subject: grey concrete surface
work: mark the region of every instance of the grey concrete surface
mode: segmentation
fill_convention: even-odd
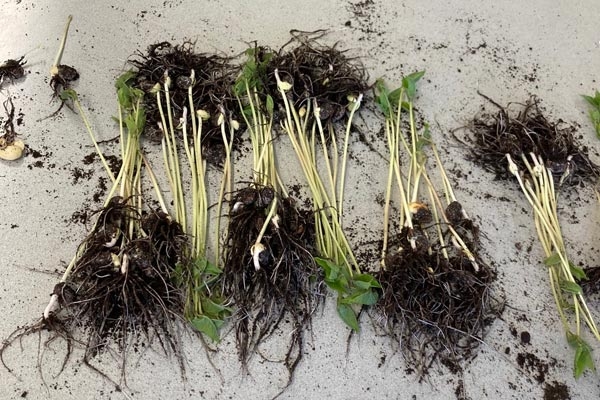
[[[386,76],[390,83],[415,70],[427,70],[416,105],[427,120],[435,123],[433,132],[449,169],[463,174],[451,174],[459,197],[484,231],[484,256],[499,271],[495,290],[505,296],[508,306],[502,318],[491,326],[477,357],[465,366],[462,376],[437,371],[420,384],[386,337],[377,334],[365,318],[362,333],[353,339],[346,355],[347,331],[335,314],[331,300],[314,321],[314,332],[292,385],[282,394],[281,399],[454,399],[460,387],[469,399],[542,399],[548,385],[565,384],[571,399],[600,398],[598,374],[588,372],[576,382],[572,375],[572,350],[568,347],[556,313],[528,205],[516,187],[500,183],[465,160],[465,150],[448,138],[447,131],[465,124],[483,105],[477,89],[503,104],[537,94],[550,115],[579,125],[583,143],[598,149],[581,95],[599,89],[600,35],[596,0],[464,1],[277,1],[227,2],[181,0],[116,2],[19,0],[0,3],[0,60],[27,55],[26,78],[3,88],[1,101],[10,93],[24,121],[17,130],[28,145],[45,155],[39,159],[28,157],[13,163],[0,162],[0,339],[40,316],[54,283],[86,233],[86,226],[70,221],[74,212],[91,203],[98,177],[104,173],[99,165],[87,166],[94,178],[74,184],[72,172],[92,150],[79,118],[67,110],[55,118],[40,120],[53,112],[47,72],[51,65],[67,14],[75,16],[63,61],[76,66],[82,76],[76,85],[99,139],[110,139],[117,133],[110,118],[116,111],[112,84],[130,55],[156,41],[196,39],[198,49],[233,54],[242,50],[251,39],[277,48],[288,40],[290,28],[303,30],[330,29],[326,42],[336,42],[362,58],[372,77]],[[247,377],[239,371],[232,334],[225,337],[211,367],[200,344],[190,336],[184,341],[188,381],[182,382],[176,362],[150,349],[130,357],[127,389],[122,392],[78,362],[79,349],[63,373],[56,377],[65,348],[58,340],[43,351],[44,384],[38,370],[38,336],[28,337],[5,353],[13,374],[0,367],[0,399],[184,399],[268,399],[277,394],[287,378],[283,366],[254,358]],[[381,237],[382,209],[374,200],[384,190],[385,160],[369,153],[364,145],[356,141],[349,167],[347,205],[354,246]],[[588,265],[597,265],[600,215],[592,188],[582,189],[561,211],[564,233],[573,258]],[[109,353],[94,362],[114,379],[119,379],[119,365]],[[294,164],[285,165],[285,180],[303,182]],[[266,355],[279,358],[277,340],[262,347]],[[362,124],[371,132],[379,131],[378,122],[367,119]],[[248,171],[242,159],[236,178],[247,179]],[[600,346],[589,337],[597,364],[600,360]],[[533,354],[534,363],[519,363],[520,354]],[[598,296],[589,303],[598,317],[600,305]],[[530,345],[520,342],[521,331],[531,334]]]

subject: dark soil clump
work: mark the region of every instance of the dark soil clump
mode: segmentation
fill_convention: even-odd
[[[66,65],[58,65],[53,73],[50,81],[50,85],[53,91],[53,97],[60,98],[62,92],[71,88],[72,83],[79,79],[79,74],[77,70],[73,67]]]
[[[570,400],[571,398],[568,388],[564,383],[553,381],[553,382],[545,385],[544,391],[544,395],[543,400]]]
[[[470,138],[471,146],[473,150],[472,159],[483,168],[496,174],[497,179],[514,179],[508,169],[506,154],[510,155],[512,159],[521,171],[528,171],[522,157],[533,153],[542,157],[557,182],[571,184],[580,184],[584,181],[591,182],[599,176],[600,168],[588,158],[588,149],[580,145],[575,136],[576,128],[568,125],[562,120],[554,122],[548,120],[543,114],[539,106],[539,100],[533,97],[528,100],[515,115],[510,109],[510,105],[504,108],[485,96],[484,97],[499,109],[497,114],[475,118],[469,128],[472,133]]]
[[[291,377],[302,356],[306,329],[310,329],[312,316],[323,298],[320,275],[320,270],[316,265],[311,254],[315,235],[312,214],[297,210],[292,198],[281,198],[272,188],[250,186],[235,193],[231,203],[229,228],[226,243],[226,255],[223,272],[224,293],[237,305],[237,313],[234,317],[235,332],[240,361],[245,369],[249,360],[260,344],[281,328],[282,323],[291,325],[288,348],[283,361]],[[262,228],[267,215],[275,200],[277,205],[276,218],[270,222],[261,241],[265,249],[257,256],[258,266],[254,261],[251,251]]]
[[[292,89],[287,92],[289,99],[299,111],[307,101],[315,100],[320,108],[320,120],[325,121],[340,121],[346,114],[347,108],[350,103],[349,96],[356,97],[368,89],[367,81],[368,77],[363,65],[356,59],[349,58],[344,51],[338,49],[336,45],[332,46],[321,45],[317,40],[326,34],[321,31],[311,33],[291,31],[293,38],[277,52],[267,66],[267,90],[273,99],[282,99],[274,76],[276,70],[281,80],[292,84]]]
[[[186,240],[179,225],[162,213],[152,213],[142,216],[135,215],[125,204],[125,200],[115,197],[99,215],[98,224],[84,243],[85,251],[76,263],[68,284],[75,288],[74,295],[77,300],[75,307],[71,307],[78,319],[87,321],[90,333],[87,351],[91,356],[105,346],[110,338],[115,339],[124,349],[131,334],[145,335],[148,339],[156,334],[164,350],[171,351],[176,348],[177,335],[174,331],[173,317],[178,311],[182,312],[182,295],[170,281],[177,262],[181,261],[182,247]],[[123,234],[132,218],[139,218],[140,225],[146,234],[129,240]]]
[[[0,65],[0,89],[2,86],[2,84],[5,80],[14,81],[22,78],[25,74],[24,66],[26,63],[23,56],[17,60],[13,59],[6,60],[5,62]]]
[[[470,220],[459,217],[457,213],[454,219],[454,229],[461,232],[461,236],[476,257],[476,265],[459,251],[447,246],[448,258],[444,257],[441,246],[429,242],[425,226],[416,226],[414,231],[403,228],[391,245],[385,263],[386,267],[379,272],[378,279],[382,286],[382,296],[377,306],[383,318],[383,325],[390,335],[398,341],[405,356],[417,369],[422,378],[435,361],[440,361],[453,375],[461,372],[460,361],[472,358],[475,350],[479,345],[486,329],[502,311],[503,305],[492,296],[490,287],[495,279],[495,272],[476,255],[478,240],[478,232]],[[414,249],[410,241],[415,243]]]
[[[146,53],[140,53],[129,62],[136,70],[135,86],[145,92],[144,101],[147,121],[145,133],[148,138],[161,140],[163,131],[159,126],[163,124],[157,102],[156,90],[164,91],[164,85],[168,76],[170,81],[169,92],[174,121],[179,121],[183,114],[184,107],[189,109],[189,97],[188,88],[192,85],[192,98],[195,109],[205,111],[209,116],[202,124],[202,145],[212,157],[206,157],[211,164],[220,164],[224,154],[223,141],[219,115],[224,115],[224,124],[229,124],[231,120],[242,121],[237,102],[232,90],[239,68],[231,63],[231,58],[215,54],[195,53],[193,43],[188,41],[180,45],[173,45],[167,41],[150,45]],[[190,76],[194,70],[194,79]]]

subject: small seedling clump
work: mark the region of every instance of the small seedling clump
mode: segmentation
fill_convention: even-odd
[[[510,155],[520,171],[527,171],[526,166],[520,155],[534,153],[543,159],[557,181],[569,184],[578,184],[582,181],[591,182],[599,176],[600,170],[598,166],[592,162],[588,156],[588,149],[580,145],[576,137],[576,127],[568,126],[563,120],[550,121],[544,116],[540,108],[538,99],[533,97],[528,100],[515,115],[509,107],[505,108],[486,97],[486,99],[500,109],[496,115],[478,117],[474,119],[470,127],[472,134],[469,139],[472,143],[474,161],[485,169],[495,173],[498,179],[512,179],[513,177],[506,167],[506,154]]]
[[[72,19],[72,15],[69,15],[65,27],[59,48],[53,65],[50,70],[50,87],[53,89],[53,98],[59,98],[63,101],[61,104],[61,108],[65,101],[61,96],[62,92],[70,89],[73,82],[79,79],[79,73],[74,67],[67,65],[61,63],[62,58],[68,35],[68,33]]]
[[[14,81],[19,79],[23,77],[25,73],[24,66],[27,63],[22,56],[18,60],[12,59],[7,59],[4,63],[0,64],[0,88],[2,87],[2,83],[6,80]]]

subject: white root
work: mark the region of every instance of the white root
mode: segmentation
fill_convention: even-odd
[[[262,243],[258,242],[260,243],[255,243],[251,248],[251,252],[253,259],[253,263],[256,271],[260,270],[260,254],[265,250],[265,246]]]
[[[54,313],[59,307],[59,297],[57,294],[53,294],[49,302],[44,311],[43,316],[44,320],[45,320],[49,318],[50,314]]]
[[[278,214],[276,214],[272,217],[271,222],[274,226],[276,230],[279,230],[279,222],[280,218]]]
[[[239,201],[235,203],[232,209],[232,212],[235,213],[239,210],[244,206],[244,203],[240,201]]]
[[[118,228],[113,235],[111,240],[110,241],[105,243],[103,247],[110,248],[114,247],[117,242],[120,235],[120,231]]]
[[[121,272],[124,276],[128,271],[129,257],[126,253],[124,254],[123,255],[121,265]]]

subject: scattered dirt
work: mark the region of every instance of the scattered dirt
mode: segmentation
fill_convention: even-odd
[[[555,381],[546,384],[544,390],[544,395],[543,400],[570,400],[571,398],[568,388],[564,383]]]
[[[72,184],[78,184],[81,180],[85,180],[87,181],[91,179],[94,174],[94,170],[83,170],[83,169],[79,167],[75,167],[71,172],[72,178]]]
[[[529,352],[521,352],[517,354],[516,360],[518,365],[523,369],[529,372],[535,380],[539,383],[544,383],[547,375],[550,369],[554,367],[557,363],[555,359],[551,359],[550,361],[544,361],[539,358],[534,354]]]

